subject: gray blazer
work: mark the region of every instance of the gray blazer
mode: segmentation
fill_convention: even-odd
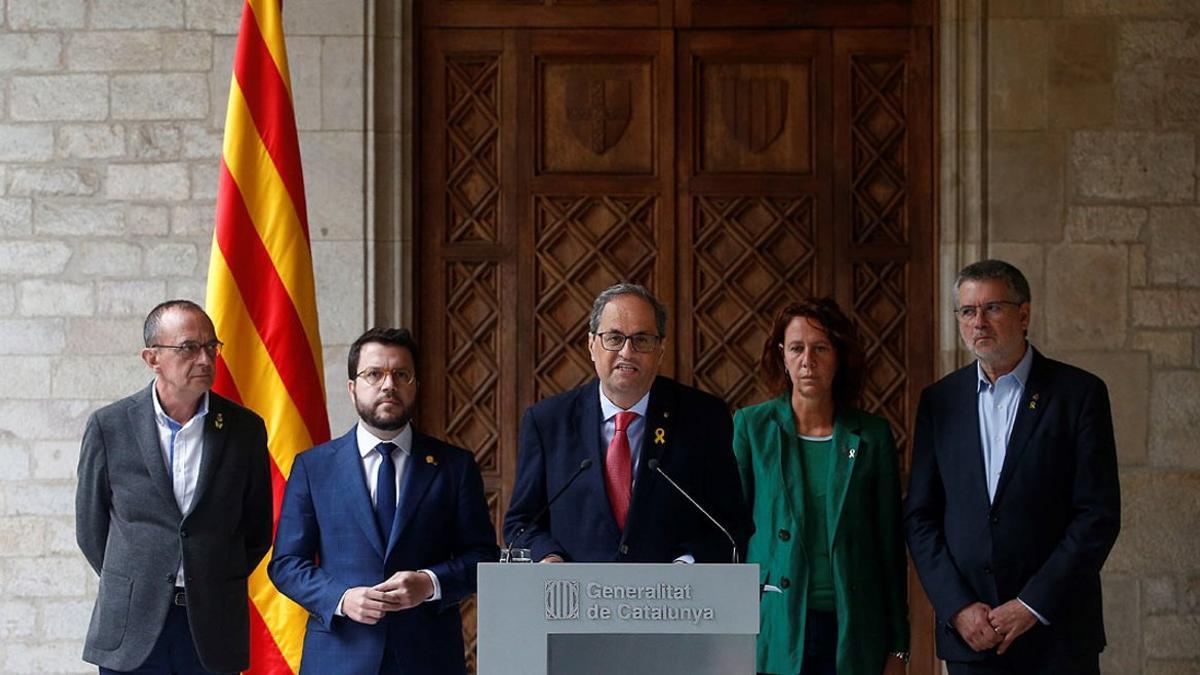
[[[144,663],[164,625],[173,594],[176,572],[182,556],[186,578],[189,623],[199,657],[206,670],[235,673],[249,667],[247,579],[270,546],[272,531],[272,490],[264,423],[256,414],[210,392],[208,415],[204,421],[203,453],[191,512],[184,516],[177,506],[159,444],[151,392],[148,388],[96,411],[89,418],[81,447],[76,498],[76,538],[81,551],[100,577],[99,592],[87,633],[83,657],[85,661],[114,670],[132,670]]]

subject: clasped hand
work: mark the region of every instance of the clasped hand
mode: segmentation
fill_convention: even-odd
[[[355,587],[348,590],[344,597],[342,609],[344,614],[356,622],[373,625],[382,619],[387,612],[406,610],[422,603],[433,594],[433,581],[426,573],[413,571],[402,571],[396,573],[386,580],[371,587]]]
[[[983,602],[975,602],[961,610],[954,618],[953,622],[956,629],[971,648],[976,651],[984,651],[995,647],[998,654],[1003,654],[1017,637],[1028,631],[1036,622],[1036,618],[1028,608],[1016,598],[993,609]]]

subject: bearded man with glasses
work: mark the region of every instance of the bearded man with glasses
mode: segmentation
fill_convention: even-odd
[[[593,303],[586,345],[598,378],[573,390],[534,404],[523,415],[520,432],[517,474],[504,526],[506,542],[513,548],[529,548],[532,559],[548,562],[729,562],[733,555],[729,538],[672,487],[650,462],[675,481],[728,530],[740,551],[754,529],[743,502],[732,446],[732,421],[725,401],[657,374],[664,356],[667,318],[664,305],[643,286],[619,283],[600,293]],[[560,499],[549,505],[550,498],[566,485]]]
[[[961,338],[977,360],[924,390],[917,412],[911,477],[905,512],[906,534],[913,561],[938,619],[937,648],[951,675],[1099,675],[1098,655],[1105,645],[1099,572],[1117,537],[1120,523],[1120,493],[1109,397],[1104,381],[1081,369],[1045,357],[1027,341],[1032,293],[1023,274],[1008,262],[987,260],[964,267],[955,283],[957,317]]]
[[[466,672],[459,602],[476,591],[476,563],[497,560],[498,551],[479,472],[472,453],[416,431],[411,423],[418,396],[417,347],[408,330],[374,328],[361,335],[349,349],[347,391],[360,421],[343,436],[297,455],[287,484],[269,574],[278,589],[309,612],[300,673],[408,674],[447,675]]]
[[[258,415],[210,391],[220,347],[212,321],[197,304],[184,300],[172,300],[156,306],[144,320],[142,359],[155,376],[148,388],[97,411],[89,418],[81,446],[76,497],[76,536],[79,547],[99,578],[99,591],[86,638],[83,660],[99,665],[100,673],[222,673],[244,671],[249,665],[249,623],[246,580],[271,545],[272,497],[266,430]]]

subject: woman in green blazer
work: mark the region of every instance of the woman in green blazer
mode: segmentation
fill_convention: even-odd
[[[760,364],[765,381],[780,394],[777,398],[739,410],[734,419],[734,447],[745,496],[752,509],[756,530],[748,546],[748,562],[760,564],[761,582],[783,590],[763,596],[757,651],[758,671],[781,675],[896,675],[905,672],[909,641],[906,595],[906,567],[901,526],[898,457],[887,421],[855,408],[863,377],[863,359],[850,321],[830,298],[790,305],[781,311],[765,344]]]

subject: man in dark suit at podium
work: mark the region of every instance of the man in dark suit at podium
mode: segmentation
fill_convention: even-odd
[[[651,466],[652,460],[728,530],[741,551],[753,528],[744,506],[731,447],[732,425],[727,405],[720,399],[657,374],[664,355],[666,309],[645,287],[621,283],[602,291],[593,304],[587,345],[599,379],[530,406],[521,422],[517,476],[504,526],[506,541],[515,548],[530,548],[533,559],[550,562],[729,562],[732,558],[730,540]],[[552,496],[578,474],[573,483],[542,513]]]

